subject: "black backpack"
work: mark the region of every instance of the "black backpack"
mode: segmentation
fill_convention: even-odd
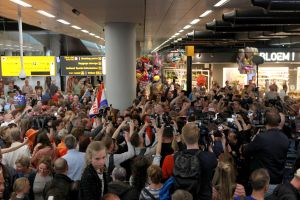
[[[199,149],[196,153],[187,152],[189,151],[185,150],[184,151],[180,151],[175,153],[174,156],[174,167],[173,171],[174,177],[174,182],[175,190],[177,189],[181,189],[189,191],[193,196],[194,198],[199,196],[201,185],[201,165],[199,157],[199,156],[201,152]]]

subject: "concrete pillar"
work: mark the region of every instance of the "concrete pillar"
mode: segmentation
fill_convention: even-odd
[[[105,35],[106,57],[106,72],[105,83],[107,99],[109,104],[112,104],[113,107],[118,109],[123,110],[130,106],[135,98],[136,94],[135,64],[136,54],[136,31],[135,24],[127,23],[107,23],[105,26]]]
[[[137,41],[136,44],[136,57],[141,57],[142,55],[142,53],[141,42]]]

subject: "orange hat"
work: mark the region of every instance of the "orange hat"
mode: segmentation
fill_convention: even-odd
[[[29,129],[25,134],[28,139],[28,144],[32,150],[33,146],[36,136],[38,132],[38,130],[33,129]]]

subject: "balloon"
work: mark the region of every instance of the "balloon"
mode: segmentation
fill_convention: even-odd
[[[143,63],[149,63],[150,59],[149,61],[149,58],[145,57],[142,57],[141,60]]]
[[[142,73],[138,72],[136,74],[136,78],[138,79],[142,78],[143,74],[142,76]]]
[[[24,95],[18,95],[14,97],[14,105],[17,110],[23,110],[26,106],[26,99]]]
[[[205,75],[201,74],[200,74],[197,79],[197,85],[200,86],[205,86],[206,82],[206,78]]]
[[[159,75],[155,75],[153,78],[153,82],[154,81],[156,82],[160,80],[160,76]]]

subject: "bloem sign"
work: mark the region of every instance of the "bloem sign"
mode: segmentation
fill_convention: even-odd
[[[269,53],[265,52],[262,52],[258,54],[262,57],[263,57],[266,62],[276,62],[291,61],[295,61],[295,52],[273,52]]]
[[[56,76],[56,66],[55,57],[53,56],[23,56],[23,65],[26,76]],[[4,76],[19,76],[21,71],[21,63],[20,56],[1,56],[1,75]]]

